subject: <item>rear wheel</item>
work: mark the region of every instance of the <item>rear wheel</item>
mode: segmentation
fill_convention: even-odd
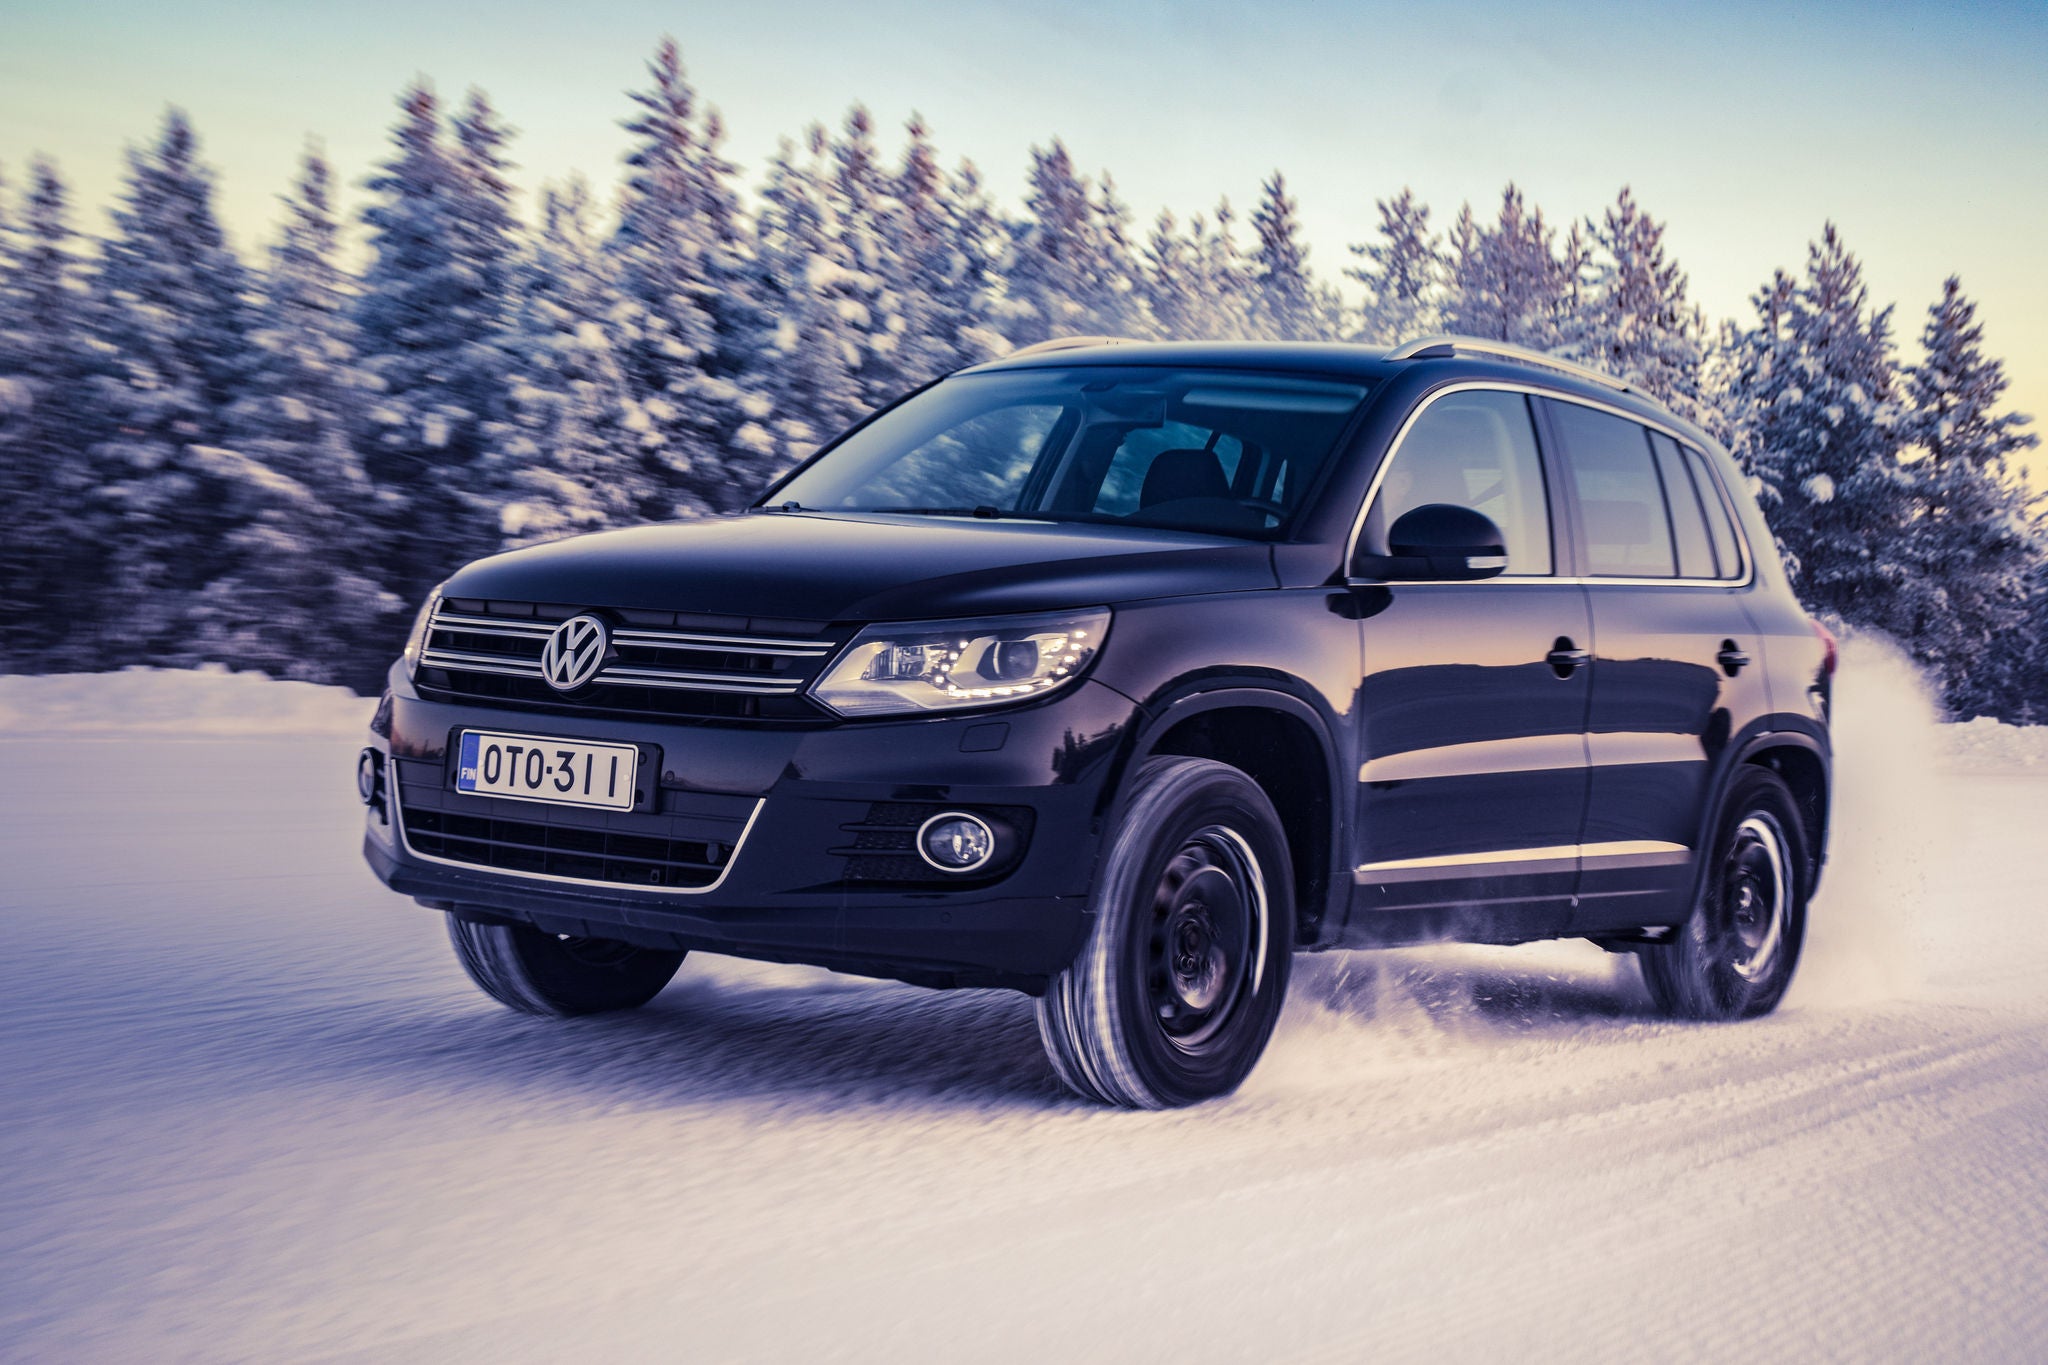
[[[681,950],[652,949],[609,939],[550,934],[523,924],[482,923],[448,916],[448,930],[459,961],[475,984],[499,1003],[526,1013],[560,1017],[633,1009],[648,1002],[673,979],[686,954]]]
[[[1791,981],[1803,941],[1809,878],[1803,831],[1795,800],[1782,779],[1768,769],[1750,765],[1734,777],[1693,912],[1668,940],[1641,949],[1643,974],[1654,1001],[1665,1013],[1686,1018],[1724,1020],[1763,1015],[1776,1007]]]
[[[1136,1109],[1193,1104],[1235,1090],[1262,1054],[1281,1011],[1292,953],[1293,900],[1287,848],[1280,822],[1264,792],[1241,770],[1203,759],[1161,757],[1141,764],[1119,811],[1093,901],[1093,929],[1077,959],[1053,980],[1036,1008],[1041,1039],[1061,1081],[1083,1096]]]

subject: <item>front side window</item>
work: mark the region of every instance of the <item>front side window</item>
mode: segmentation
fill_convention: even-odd
[[[1365,522],[1359,547],[1364,554],[1386,554],[1388,531],[1403,514],[1421,505],[1444,503],[1470,508],[1490,518],[1502,530],[1508,559],[1506,575],[1539,576],[1553,572],[1551,530],[1543,474],[1527,399],[1517,392],[1483,390],[1458,392],[1433,400],[1414,421],[1402,439]]]
[[[765,502],[812,510],[923,515],[982,515],[1184,529],[1256,539],[1283,535],[1369,390],[1366,384],[1248,372],[1144,366],[1092,366],[988,372],[948,378],[857,430],[770,494]]]

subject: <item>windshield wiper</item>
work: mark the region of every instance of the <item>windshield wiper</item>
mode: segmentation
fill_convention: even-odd
[[[992,505],[978,505],[970,507],[879,507],[848,509],[873,514],[933,516],[954,516],[996,519],[1011,515]]]

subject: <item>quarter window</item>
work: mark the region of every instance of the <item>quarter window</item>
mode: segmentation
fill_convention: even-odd
[[[1742,558],[1733,523],[1724,497],[1703,455],[1693,447],[1683,447],[1683,454],[1704,508],[1708,527],[1719,565],[1719,577],[1726,579],[1740,578],[1742,574]]]
[[[1701,502],[1692,480],[1685,468],[1676,442],[1662,433],[1651,431],[1649,436],[1668,503],[1677,551],[1679,576],[1690,579],[1712,579],[1726,574],[1717,567]]]
[[[1551,532],[1543,475],[1527,399],[1519,393],[1484,390],[1453,393],[1429,404],[1415,420],[1394,455],[1361,534],[1360,550],[1375,554],[1387,553],[1387,531],[1405,512],[1427,504],[1446,503],[1470,508],[1490,518],[1502,531],[1508,556],[1507,575],[1542,576],[1553,572]]]

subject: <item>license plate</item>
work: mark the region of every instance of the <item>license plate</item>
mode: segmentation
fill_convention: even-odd
[[[638,748],[630,745],[595,743],[537,736],[463,730],[459,738],[456,787],[461,792],[556,804],[623,810],[633,809]]]

